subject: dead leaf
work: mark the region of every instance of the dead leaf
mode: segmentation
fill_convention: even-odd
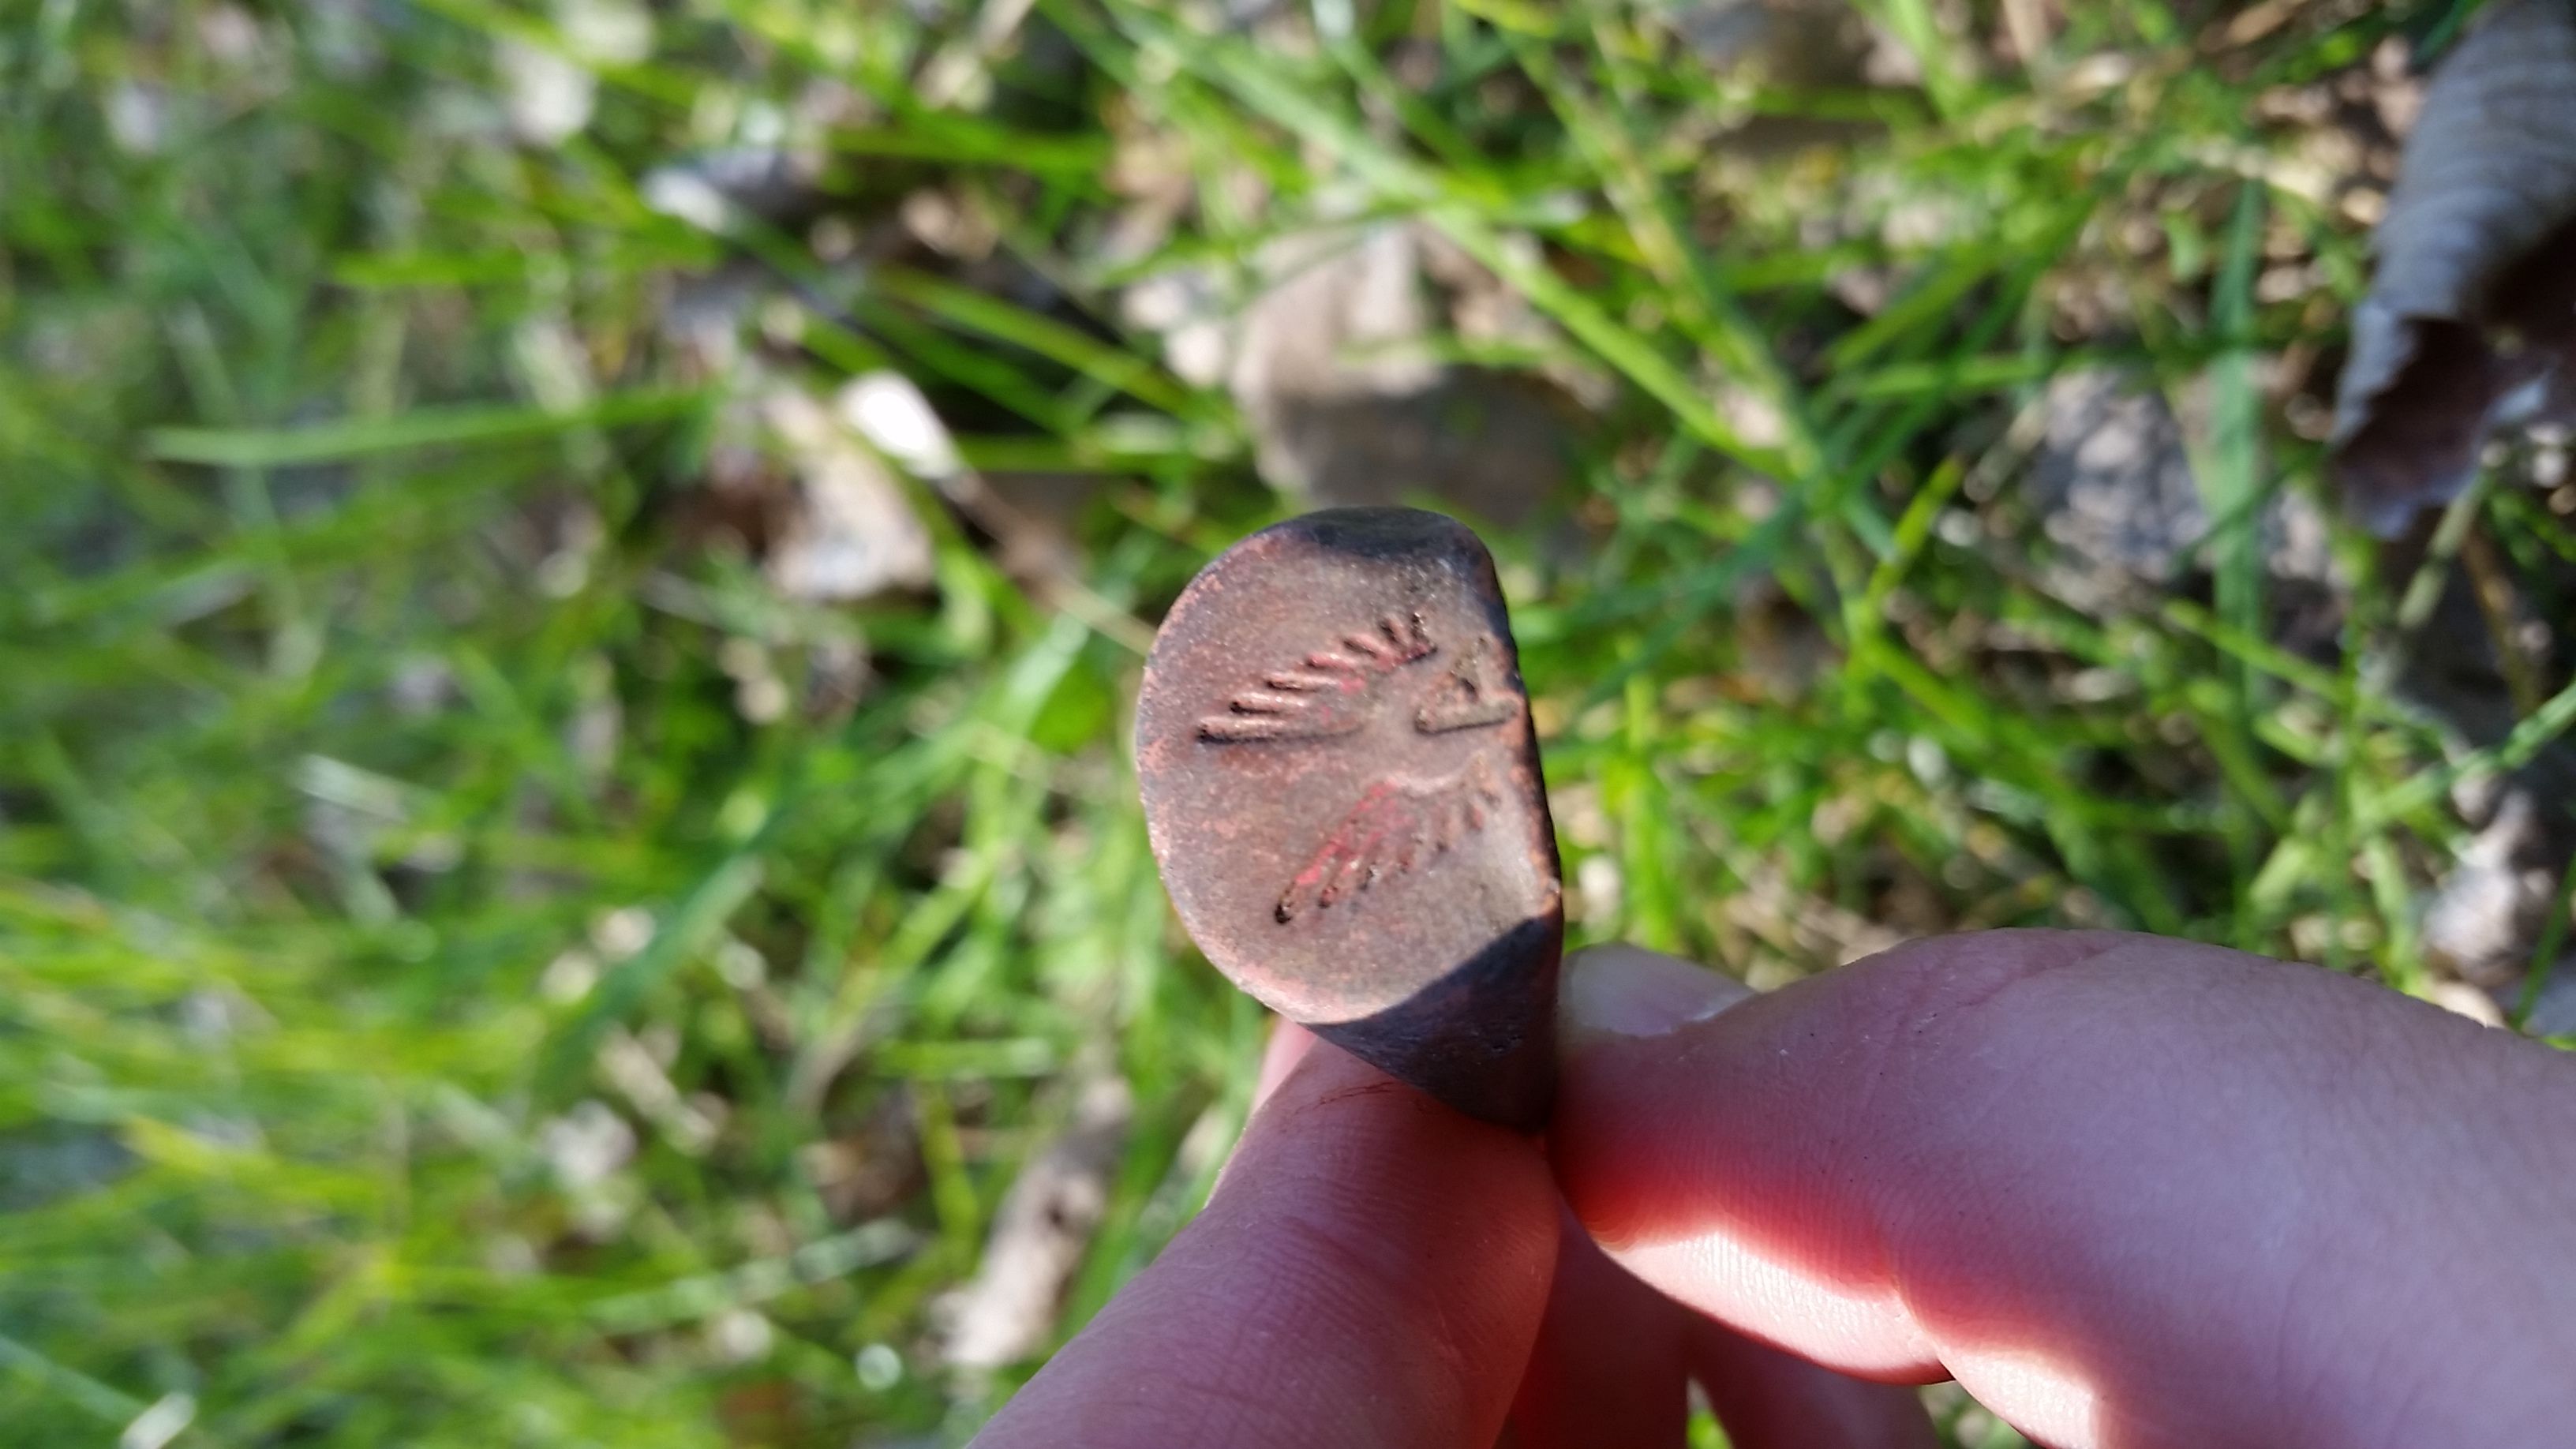
[[[2378,263],[2370,292],[2353,316],[2351,350],[2341,382],[2332,441],[2337,484],[2357,517],[2383,535],[2401,531],[2419,510],[2445,503],[2467,485],[2489,432],[2570,403],[2567,375],[2576,369],[2576,8],[2566,0],[2507,0],[2493,8],[2439,69],[2429,87],[2374,245]]]
[[[1034,1356],[1047,1346],[1065,1290],[1109,1204],[1110,1179],[1125,1141],[1132,1108],[1130,1092],[1121,1078],[1104,1075],[1084,1087],[1067,1130],[1034,1157],[1006,1193],[997,1210],[978,1273],[957,1302],[944,1356],[953,1367],[989,1371]]]
[[[2506,1020],[2502,1009],[2494,997],[2476,987],[2460,981],[2437,981],[2431,984],[2426,996],[2433,1004],[2485,1026],[2502,1027]]]
[[[896,480],[845,419],[802,391],[784,386],[762,399],[761,414],[789,451],[799,480],[795,503],[765,563],[771,580],[783,595],[802,601],[822,603],[856,601],[887,592],[928,587],[934,572],[931,537]]]

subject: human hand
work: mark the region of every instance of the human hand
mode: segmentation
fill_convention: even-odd
[[[1834,1376],[1678,1313],[1569,1236],[1549,1298],[1558,1190],[1626,1270],[1709,1317],[1833,1368],[1905,1383],[1949,1375],[2031,1436],[2063,1446],[2559,1444],[2576,1418],[2576,1279],[2559,1244],[2576,1219],[2576,1062],[2331,973],[2189,944],[2122,935],[2007,932],[1923,942],[1757,999],[1712,973],[1625,947],[1589,951],[1568,966],[1564,1094],[1550,1131],[1555,1185],[1528,1141],[1453,1115],[1328,1048],[1314,1048],[1262,1108],[1208,1210],[1002,1413],[980,1445],[1209,1446],[1488,1446],[1510,1417],[1513,1446],[1679,1444],[1683,1377],[1700,1378],[1739,1446],[1926,1444],[1930,1436],[1901,1392]]]

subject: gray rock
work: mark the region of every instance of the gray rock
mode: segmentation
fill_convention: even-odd
[[[2160,391],[2146,380],[2115,368],[2097,368],[2061,374],[2051,380],[2042,398],[2043,434],[2032,460],[2027,495],[2057,553],[2045,576],[2052,591],[2079,607],[2098,612],[2135,605],[2160,593],[2204,566],[2196,554],[2212,525],[2190,458],[2190,439],[2206,426],[2196,417],[2179,416]],[[2325,522],[2301,495],[2280,493],[2265,504],[2260,525],[2267,572],[2275,579],[2322,585],[2330,581],[2331,565]]]
[[[1422,234],[1409,225],[1385,224],[1356,230],[1305,234],[1272,247],[1261,263],[1275,281],[1243,313],[1226,381],[1255,435],[1257,465],[1270,483],[1316,506],[1383,504],[1422,493],[1504,527],[1521,522],[1564,477],[1569,440],[1546,386],[1537,380],[1441,363],[1420,344],[1436,321],[1427,270],[1434,260]]]

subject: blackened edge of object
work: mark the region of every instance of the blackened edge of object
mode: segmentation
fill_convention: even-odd
[[[1554,1021],[1562,946],[1561,920],[1544,917],[1526,920],[1405,1002],[1366,1018],[1311,1027],[1317,1035],[1467,1115],[1519,1131],[1538,1131],[1552,1111],[1556,1084]]]
[[[1455,548],[1483,558],[1491,557],[1479,538],[1464,524],[1448,516],[1424,510],[1389,507],[1341,507],[1302,514],[1256,532],[1251,538],[1275,531],[1302,535],[1321,547],[1365,558],[1401,557],[1422,552],[1427,542]]]

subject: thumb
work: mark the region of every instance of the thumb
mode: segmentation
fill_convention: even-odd
[[[1763,996],[1631,948],[1585,954],[1568,969],[1565,1079],[1550,1137],[1559,1181],[1580,1218],[1616,1260],[1656,1287],[1735,1327],[1844,1371],[1906,1381],[1949,1375],[2027,1434],[2057,1445],[2547,1443],[2576,1412],[2576,1276],[2555,1270],[2557,1236],[2576,1208],[2576,1061],[2346,977],[2208,947],[2109,933],[2002,932],[1923,942]],[[2529,1131],[2479,1130],[2508,1109]],[[2422,1334],[2431,1323],[2478,1326],[2476,1333]]]

